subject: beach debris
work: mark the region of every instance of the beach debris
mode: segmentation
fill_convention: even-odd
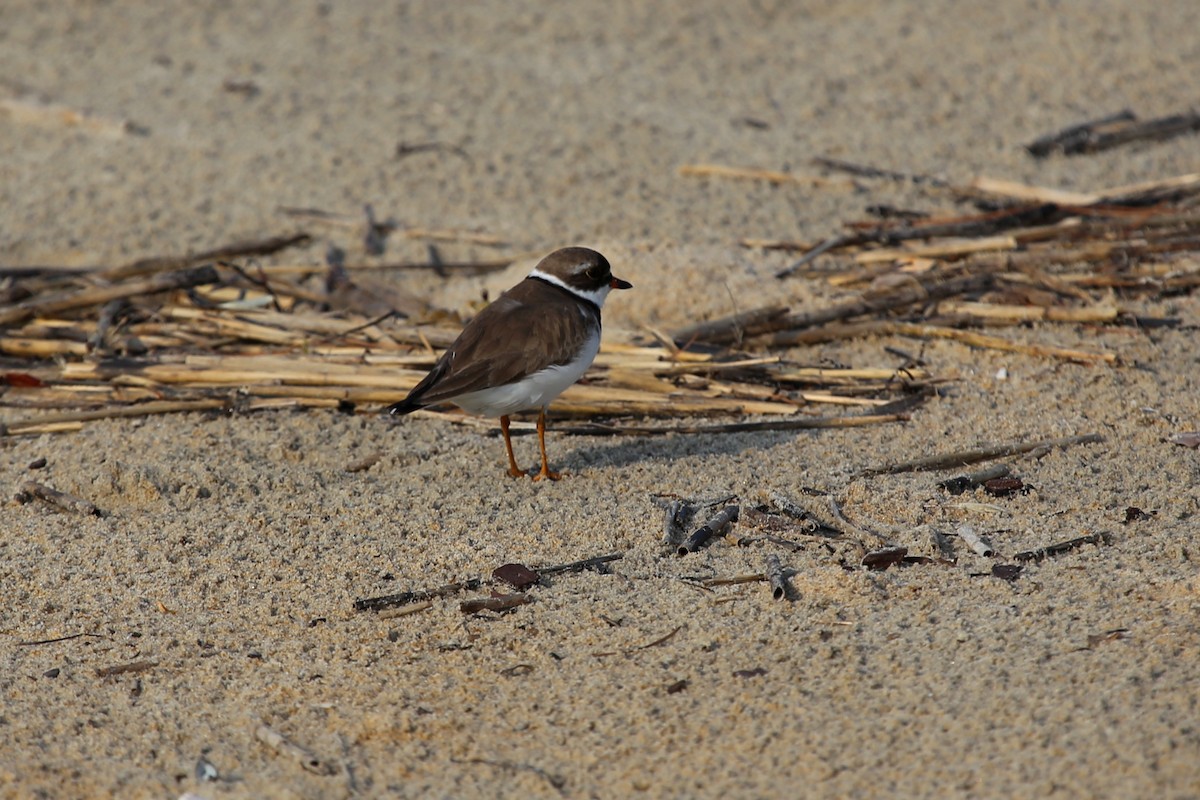
[[[193,773],[197,781],[202,783],[219,781],[220,777],[217,767],[207,758],[204,752],[198,758],[195,765]]]
[[[392,619],[422,612],[433,607],[433,600],[426,600],[428,601],[417,602],[397,608],[380,611],[377,617],[382,620]],[[389,631],[389,639],[393,641],[399,638],[397,633],[395,639],[392,638],[392,631]]]
[[[956,561],[956,554],[955,549],[949,537],[938,530],[934,529],[930,531],[930,539],[936,549],[946,559],[951,562]]]
[[[1036,158],[1044,158],[1054,154],[1073,155],[1091,154],[1138,141],[1161,141],[1194,132],[1200,131],[1200,112],[1192,111],[1141,121],[1133,111],[1126,109],[1117,113],[1068,127],[1060,131],[1040,137],[1025,145],[1025,149]]]
[[[514,593],[510,594],[494,594],[488,597],[476,598],[462,601],[459,607],[461,612],[465,614],[472,614],[487,610],[495,612],[510,610],[519,606],[532,602],[531,598],[523,593]]]
[[[379,611],[415,603],[420,603],[466,591],[476,591],[486,584],[491,584],[500,579],[493,572],[492,576],[486,579],[479,577],[438,586],[433,588],[408,591],[383,596],[354,600],[354,611]],[[607,564],[623,558],[624,553],[613,553],[555,565],[551,565],[527,569],[540,576],[583,571],[588,569],[605,570]]]
[[[19,485],[13,499],[23,504],[35,498],[68,511],[96,516],[103,516],[103,512],[91,502],[68,493],[62,492],[34,481],[23,481]]]
[[[787,598],[787,585],[784,571],[778,556],[772,553],[767,555],[765,559],[765,576],[770,586],[773,599],[780,600]]]
[[[719,511],[707,520],[705,524],[696,530],[686,539],[681,543],[677,550],[677,555],[682,556],[695,552],[704,546],[712,537],[722,535],[737,521],[741,508],[737,505],[729,505]]]
[[[1146,512],[1139,508],[1134,506],[1130,506],[1125,509],[1123,524],[1128,524],[1132,522],[1153,519],[1157,513],[1156,511]]]
[[[1191,431],[1172,435],[1170,441],[1175,444],[1193,449],[1200,448],[1200,431]]]
[[[688,679],[680,679],[668,685],[666,689],[667,694],[676,694],[683,691],[688,687],[689,683]]]
[[[1112,540],[1111,534],[1107,532],[1097,532],[1039,548],[1016,553],[1013,557],[1015,561],[1039,561],[1049,557],[1053,557],[1090,544],[1111,544]]]
[[[138,673],[147,671],[159,665],[158,662],[150,660],[141,660],[132,662],[100,668],[96,668],[95,672],[97,676],[103,678],[121,675]]]
[[[1055,448],[1064,448],[1076,445],[1104,442],[1103,437],[1097,434],[1082,435],[1038,440],[1027,442],[1013,442],[944,454],[860,470],[859,477],[887,474],[896,474],[913,471],[930,471],[956,468],[974,463],[1021,454],[1047,452]]]
[[[984,491],[988,494],[994,497],[1004,497],[1015,493],[1028,494],[1032,487],[1025,484],[1020,478],[1015,477],[992,478],[983,482]]]
[[[1010,582],[1013,582],[1018,578],[1024,568],[1020,565],[1002,564],[994,564],[991,569],[991,576]]]
[[[890,546],[868,552],[862,557],[861,564],[869,570],[874,571],[884,571],[894,564],[901,563],[908,554],[908,548],[903,546]]]
[[[964,524],[959,526],[956,532],[959,537],[978,555],[985,558],[994,556],[997,553],[991,543],[985,538],[979,535],[973,526],[968,524]]]
[[[983,484],[988,481],[1008,476],[1010,472],[1010,466],[1003,464],[997,464],[974,473],[958,476],[938,482],[937,486],[945,490],[950,494],[955,496],[963,494],[967,490]]]
[[[1079,649],[1094,649],[1098,646],[1106,642],[1117,641],[1128,637],[1129,629],[1123,628],[1117,628],[1097,634],[1092,634],[1087,637],[1087,646]]]
[[[27,469],[32,470],[39,470],[45,468],[48,462],[45,457],[38,457],[32,461],[27,465]]]
[[[507,583],[517,590],[522,591],[530,586],[537,584],[541,577],[539,573],[521,564],[509,563],[496,568],[491,574],[494,579]]]
[[[746,679],[763,676],[768,674],[768,670],[761,666],[750,669],[733,670],[732,675],[735,677]]]
[[[662,543],[669,548],[676,548],[686,532],[686,528],[695,512],[694,507],[686,500],[677,498],[667,502],[664,508],[664,528]]]
[[[336,774],[337,770],[336,766],[323,760],[307,749],[291,741],[281,733],[265,724],[259,724],[255,730],[255,738],[279,754],[296,762],[304,770],[315,775],[324,776],[330,776]]]

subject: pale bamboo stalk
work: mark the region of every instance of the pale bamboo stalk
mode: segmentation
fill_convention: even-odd
[[[943,258],[959,257],[982,252],[1015,250],[1018,246],[1017,240],[1011,235],[999,235],[990,237],[947,240],[941,240],[927,244],[918,244],[900,248],[866,250],[855,255],[854,260],[861,264],[868,264],[915,258]]]

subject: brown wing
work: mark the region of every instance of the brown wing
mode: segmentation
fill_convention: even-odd
[[[590,328],[599,324],[599,311],[593,305],[562,301],[565,297],[574,300],[573,296],[554,286],[537,281],[526,280],[501,296],[472,319],[426,377],[416,386],[405,400],[393,406],[393,413],[403,413],[457,397],[470,392],[512,383],[547,366],[569,363],[578,351],[577,344]]]

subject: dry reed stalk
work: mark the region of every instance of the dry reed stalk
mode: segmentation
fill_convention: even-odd
[[[951,300],[940,303],[938,308],[939,314],[952,315],[959,314],[983,320],[997,320],[1019,322],[1041,321],[1078,323],[1085,322],[1110,322],[1116,319],[1120,311],[1114,304],[1101,304],[1085,307],[1073,307],[1007,305],[968,301],[959,301]]]
[[[866,336],[907,336],[915,338],[937,338],[948,339],[979,348],[1021,353],[1027,355],[1056,358],[1083,363],[1101,363],[1116,364],[1117,358],[1114,353],[1077,350],[1047,345],[1032,345],[1015,342],[999,337],[980,334],[973,331],[924,324],[883,321],[870,321],[862,323],[831,325],[806,331],[782,332],[770,337],[770,344],[793,346],[847,338],[860,338]]]
[[[929,258],[952,259],[983,252],[1015,250],[1018,246],[1018,240],[1012,235],[1000,235],[982,238],[948,240],[899,248],[868,250],[856,254],[853,259],[859,264],[868,264],[916,258]]]

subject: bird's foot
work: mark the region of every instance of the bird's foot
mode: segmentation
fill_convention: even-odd
[[[553,471],[549,470],[547,465],[543,464],[542,469],[531,478],[535,481],[539,481],[543,479],[548,479],[552,481],[558,481],[563,477],[563,473]]]
[[[519,478],[526,477],[527,473],[521,470],[513,464],[507,471],[508,475],[514,478]]]

